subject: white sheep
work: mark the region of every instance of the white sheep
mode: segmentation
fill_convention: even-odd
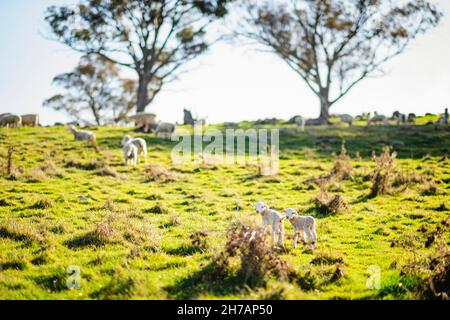
[[[305,129],[306,121],[307,119],[301,116],[296,116],[294,119],[294,123],[299,127],[301,131],[304,131]]]
[[[303,246],[306,246],[305,233],[308,238],[310,247],[313,251],[317,240],[316,225],[315,219],[311,216],[300,216],[293,208],[289,208],[282,211],[286,215],[286,219],[290,221],[294,228],[294,235],[293,248],[297,247],[298,236],[300,235]]]
[[[346,123],[350,126],[354,125],[353,124],[354,119],[353,116],[352,116],[348,114],[343,114],[338,116],[340,120],[341,123]]]
[[[157,127],[155,131],[155,134],[158,136],[162,134],[165,135],[170,135],[175,132],[176,127],[174,124],[165,122],[160,122]]]
[[[17,128],[21,126],[22,124],[22,120],[21,116],[17,115],[9,114],[11,113],[5,113],[7,114],[2,114],[0,118],[0,127],[6,127]]]
[[[141,112],[127,118],[130,120],[134,121],[136,126],[142,126],[145,133],[147,133],[150,131],[151,127],[156,126],[157,123],[156,118],[156,114],[150,113],[145,113]]]
[[[147,161],[147,145],[145,140],[141,138],[134,138],[129,135],[125,135],[122,140],[122,146],[125,146],[126,144],[131,142],[133,144],[137,147],[138,151],[138,157],[137,162],[139,162],[139,158],[140,154],[143,154],[144,159],[144,163],[148,162]]]
[[[284,219],[280,213],[276,211],[269,208],[265,203],[260,201],[260,202],[255,203],[255,208],[257,213],[261,214],[262,218],[262,232],[265,236],[266,228],[269,224],[271,227],[271,236],[272,244],[275,240],[275,233],[278,237],[278,245],[284,246],[284,225],[283,221]]]
[[[386,125],[388,124],[388,120],[386,116],[382,115],[380,115],[375,112],[375,115],[367,121],[367,126],[372,125],[370,124],[380,123],[384,123],[382,124]]]
[[[122,151],[125,162],[125,166],[128,166],[130,162],[132,166],[136,166],[138,162],[138,147],[131,141],[129,141],[123,146]]]
[[[96,142],[96,138],[95,134],[89,131],[82,130],[78,130],[74,125],[69,125],[67,128],[68,131],[72,132],[76,141],[89,141]]]
[[[22,126],[32,126],[34,127],[39,125],[39,115],[37,114],[27,114],[21,116],[22,120]]]

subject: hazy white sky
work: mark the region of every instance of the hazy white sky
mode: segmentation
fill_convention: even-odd
[[[146,110],[158,113],[159,118],[166,121],[182,121],[182,108],[188,108],[201,117],[207,117],[208,122],[236,121],[269,117],[288,118],[297,114],[315,118],[319,112],[318,101],[298,76],[276,57],[268,53],[256,52],[249,47],[236,47],[226,44],[221,44],[214,47],[194,64],[195,68],[182,76],[178,82],[169,85]],[[51,80],[57,74],[69,71],[74,67],[79,56],[57,43],[47,40],[41,34],[47,29],[43,19],[45,9],[48,5],[71,2],[67,0],[15,0],[11,1],[0,1],[0,112],[25,113],[39,113],[44,124],[68,120],[64,114],[42,107],[42,101],[56,93],[58,88],[51,86]],[[365,80],[332,108],[331,112],[356,114],[366,111],[376,111],[390,115],[395,110],[420,114],[428,112],[439,113],[450,104],[450,15],[450,0],[438,0],[446,15],[439,27],[414,41],[404,54],[391,61],[387,67],[389,74],[382,78]]]

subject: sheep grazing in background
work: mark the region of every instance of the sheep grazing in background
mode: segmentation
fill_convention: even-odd
[[[300,235],[303,246],[307,246],[306,245],[305,233],[309,241],[309,245],[312,250],[314,249],[317,240],[316,225],[315,219],[311,216],[301,216],[293,209],[289,208],[282,211],[286,215],[286,219],[293,225],[294,229],[294,235],[293,248],[297,247],[298,236]]]
[[[449,115],[447,107],[445,110],[444,116],[440,117],[437,121],[436,124],[439,125],[448,125],[448,121]]]
[[[275,233],[278,237],[278,245],[284,246],[284,225],[283,221],[284,219],[280,213],[276,211],[269,208],[265,203],[260,201],[260,202],[255,203],[255,208],[257,213],[261,214],[262,218],[262,232],[265,236],[266,228],[267,226],[271,226],[271,234],[272,244],[275,240]]]
[[[128,142],[123,145],[122,151],[124,158],[125,162],[125,166],[127,166],[131,163],[132,166],[136,166],[138,162],[138,152],[139,154],[138,147],[132,142],[134,141],[130,140]]]
[[[143,153],[144,163],[148,162],[147,161],[147,145],[145,140],[141,138],[134,138],[129,135],[125,135],[122,140],[122,146],[124,147],[129,143],[131,143],[137,147],[138,152],[137,154],[138,158],[136,162],[139,162],[139,156]]]
[[[407,123],[414,124],[416,120],[416,115],[413,113],[409,113],[407,117]]]
[[[87,131],[82,130],[78,130],[74,125],[70,125],[67,127],[68,131],[72,132],[76,141],[91,141],[96,140],[96,137],[94,133]]]
[[[78,130],[74,125],[68,125],[67,130],[71,132],[74,136],[75,141],[87,141],[92,143],[92,145],[97,153],[101,152],[100,151],[98,145],[97,146],[96,136],[94,133],[87,131],[82,130]]]
[[[21,126],[22,124],[22,120],[21,116],[7,113],[6,114],[2,114],[0,117],[0,127],[6,127],[17,128]]]
[[[341,114],[343,115],[338,115],[338,119],[339,118],[341,123],[346,123],[351,127],[353,124],[354,119],[351,115],[347,114]]]
[[[21,116],[22,120],[22,126],[30,126],[34,127],[39,125],[39,115],[37,114],[27,114]]]
[[[380,115],[375,112],[374,116],[367,121],[367,126],[371,125],[372,124],[381,123],[385,125],[389,124],[388,123],[388,120],[386,116],[382,115]]]
[[[159,123],[155,131],[155,133],[157,136],[162,135],[166,135],[170,136],[171,134],[175,132],[176,127],[175,125],[171,123],[162,122],[160,123]]]
[[[156,115],[152,113],[138,113],[134,115],[129,117],[128,118],[128,119],[134,121],[136,126],[138,127],[142,127],[143,128],[143,132],[147,133],[151,131],[154,126],[155,128],[157,124]]]
[[[305,130],[306,120],[307,119],[301,116],[297,116],[293,119],[293,123],[303,131]]]

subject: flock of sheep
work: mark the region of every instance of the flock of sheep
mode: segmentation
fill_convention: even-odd
[[[37,114],[15,115],[10,113],[2,113],[4,114],[0,114],[0,127],[8,127],[15,128],[23,126],[38,126],[39,124],[39,115]]]
[[[371,118],[370,113],[367,113],[354,117],[348,114],[340,114],[335,116],[340,119],[340,123],[347,124],[350,126],[352,126],[355,120],[366,121],[367,126],[378,124],[388,125],[389,118],[387,116],[379,114],[375,111],[374,114]],[[329,124],[326,120],[320,119],[307,119],[301,116],[295,116],[289,121],[295,124],[299,127],[304,131],[305,126],[311,126]],[[395,111],[390,119],[394,120],[398,125],[405,124],[414,124],[417,116],[413,113],[409,113],[408,115],[400,113],[399,111]],[[448,125],[448,119],[449,117],[447,108],[445,110],[445,114],[437,120],[434,124],[437,125]]]

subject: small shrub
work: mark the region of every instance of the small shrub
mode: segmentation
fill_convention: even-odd
[[[205,252],[208,246],[208,244],[207,239],[208,235],[206,231],[197,231],[190,235],[190,238],[192,246],[198,248],[199,251],[204,252]]]
[[[163,214],[167,214],[169,211],[169,209],[165,203],[159,202],[153,207],[145,210],[146,213]]]
[[[118,177],[119,176],[118,172],[114,169],[108,166],[104,166],[97,170],[97,175],[102,176]]]
[[[77,237],[72,238],[65,243],[69,248],[74,249],[91,246],[100,247],[105,245],[111,243],[117,242],[117,234],[110,221],[103,221],[96,225],[94,230]]]
[[[423,186],[420,190],[420,194],[423,196],[427,196],[436,195],[438,191],[438,187],[436,183],[432,181],[433,182],[429,182]]]
[[[43,166],[39,169],[45,174],[52,177],[54,176],[60,178],[64,176],[64,170],[56,166],[56,165],[52,160],[48,159],[45,162],[44,166]]]
[[[148,181],[155,181],[160,183],[164,183],[173,182],[177,180],[177,178],[176,174],[158,164],[149,164],[145,169],[145,175]]]
[[[314,199],[314,203],[316,208],[319,213],[324,214],[336,214],[344,212],[348,209],[348,206],[342,195],[336,195],[332,196],[325,191],[321,190],[318,196]]]
[[[46,176],[45,172],[40,169],[35,169],[37,170],[34,170],[29,173],[28,174],[26,178],[27,182],[36,183],[44,180],[47,179],[47,174]]]
[[[352,176],[353,169],[350,156],[349,156],[345,147],[345,141],[342,142],[340,154],[338,156],[334,155],[334,165],[331,171],[331,175],[336,178],[340,180],[341,179],[353,179]]]
[[[29,208],[36,209],[49,209],[53,207],[53,203],[50,199],[44,198],[38,200]]]
[[[375,162],[376,166],[372,174],[372,184],[370,196],[375,197],[381,194],[385,194],[389,192],[392,178],[394,174],[395,164],[395,160],[397,155],[396,151],[391,154],[390,147],[383,147],[383,153],[378,157],[374,154],[372,158]]]
[[[255,228],[245,225],[235,225],[230,228],[227,235],[227,241],[224,251],[214,260],[214,272],[208,273],[207,278],[223,278],[230,270],[237,259],[238,265],[238,269],[236,275],[241,286],[247,285],[253,288],[258,286],[265,285],[270,278],[274,277],[280,280],[288,279],[291,271],[286,261],[282,260],[276,251],[265,244],[264,237],[259,228]]]

